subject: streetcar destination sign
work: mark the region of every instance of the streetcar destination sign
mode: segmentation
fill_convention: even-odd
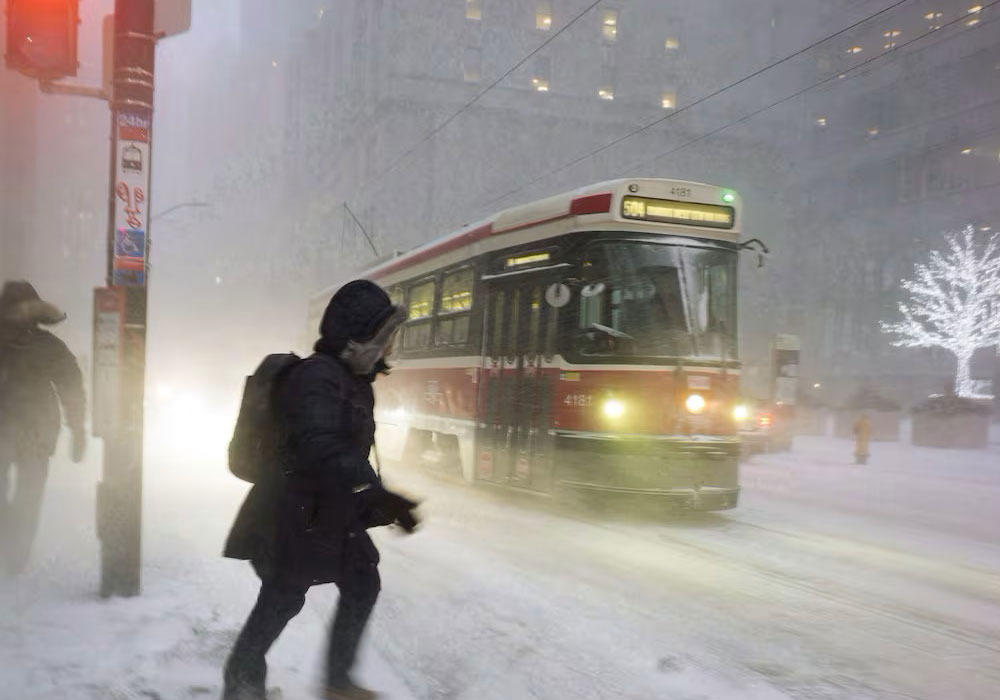
[[[725,229],[731,229],[734,225],[734,208],[729,206],[659,199],[629,195],[623,197],[622,213],[625,218],[632,219],[691,225]]]

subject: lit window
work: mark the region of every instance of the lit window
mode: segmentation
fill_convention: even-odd
[[[617,40],[618,22],[618,10],[607,10],[603,12],[601,29],[603,38],[607,41],[613,42]]]
[[[482,50],[477,47],[466,47],[463,56],[463,73],[465,82],[478,82],[481,78]]]
[[[435,291],[435,284],[433,280],[411,287],[409,295],[408,312],[409,322],[404,326],[402,345],[404,350],[409,350],[425,348],[430,345],[432,323],[431,318],[433,307]]]
[[[976,14],[982,11],[983,7],[983,6],[979,4],[971,6],[968,10],[968,14]]]
[[[470,267],[457,272],[446,275],[442,282],[442,292],[440,313],[445,314],[462,312],[471,310],[472,306],[474,274]]]
[[[824,117],[818,117],[816,120],[816,124],[821,127],[825,127],[827,124],[827,119]]]
[[[664,109],[676,109],[676,95],[674,91],[664,91],[661,96],[661,107]]]
[[[533,76],[531,80],[533,88],[537,91],[542,92],[548,92],[550,85],[550,72],[551,66],[549,57],[545,56],[538,56],[535,61]]]
[[[425,283],[417,285],[410,290],[409,301],[408,307],[409,311],[408,318],[414,320],[429,318],[432,313],[434,298],[435,285],[433,280]]]
[[[482,19],[482,4],[481,0],[466,0],[466,14],[465,12],[466,19],[478,21]]]
[[[978,18],[975,18],[971,19],[966,22],[966,26],[972,27],[980,23],[980,19]]]
[[[928,20],[932,20],[939,19],[943,17],[943,12],[938,12],[932,11],[925,14],[924,18]]]
[[[968,147],[961,150],[961,154],[965,155],[969,155],[973,153],[973,149],[969,147]]]
[[[857,54],[862,52],[863,48],[859,45],[855,45],[847,49],[847,53],[852,54]]]
[[[547,31],[551,30],[553,21],[552,18],[552,3],[549,1],[538,2],[536,13],[536,29],[543,31]]]
[[[888,38],[895,38],[901,35],[901,30],[888,30],[883,33],[883,37]]]
[[[665,50],[678,50],[680,46],[679,38],[674,37],[667,37],[665,40]]]
[[[604,100],[610,101],[614,100],[614,91],[609,88],[601,88],[598,92],[599,97]]]

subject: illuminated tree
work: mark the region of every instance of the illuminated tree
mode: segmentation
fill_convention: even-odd
[[[902,320],[895,323],[881,323],[882,331],[898,336],[892,345],[904,347],[940,347],[954,354],[957,361],[956,390],[959,395],[970,396],[974,394],[969,374],[969,363],[976,349],[1000,343],[1000,234],[994,234],[983,244],[976,244],[974,227],[968,226],[960,233],[946,233],[947,251],[933,251],[928,262],[915,265],[913,279],[901,281],[902,286],[909,294],[909,300],[898,305]]]

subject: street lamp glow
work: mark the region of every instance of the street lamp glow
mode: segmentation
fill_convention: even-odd
[[[732,414],[734,419],[738,421],[745,420],[749,414],[749,410],[747,406],[742,404],[734,406]]]

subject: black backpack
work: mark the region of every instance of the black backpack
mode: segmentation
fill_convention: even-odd
[[[282,429],[274,408],[274,393],[278,383],[302,358],[293,353],[269,354],[246,380],[240,408],[232,439],[229,446],[229,468],[232,474],[244,481],[256,483],[271,470],[277,473],[282,434]]]

